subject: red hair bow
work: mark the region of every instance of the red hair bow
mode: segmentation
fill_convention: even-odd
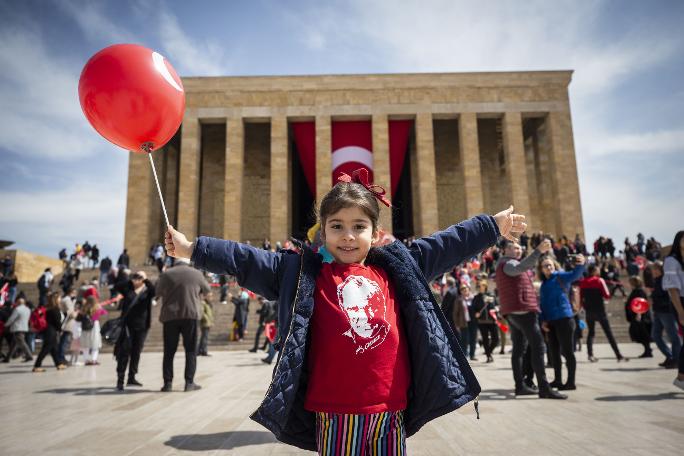
[[[352,172],[352,176],[342,172],[338,179],[339,182],[356,183],[360,184],[373,194],[377,199],[388,207],[392,207],[391,203],[386,196],[386,190],[381,186],[369,183],[368,169],[360,168]]]

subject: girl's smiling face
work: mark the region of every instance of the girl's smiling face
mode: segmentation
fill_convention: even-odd
[[[322,234],[326,249],[333,257],[337,263],[347,264],[356,263],[363,264],[372,244],[378,240],[378,233],[373,231],[373,225],[371,220],[357,205],[352,207],[344,208],[326,218]]]

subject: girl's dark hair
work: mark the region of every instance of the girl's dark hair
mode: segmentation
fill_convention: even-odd
[[[372,224],[373,232],[377,232],[380,209],[378,202],[375,196],[361,184],[344,182],[339,182],[325,196],[321,202],[319,210],[319,219],[321,226],[321,233],[324,233],[326,220],[330,216],[345,208],[358,207],[368,216]]]
[[[684,267],[684,260],[682,257],[681,249],[680,245],[682,237],[684,237],[684,230],[676,233],[670,252],[668,256],[672,256],[679,262],[682,267]]]

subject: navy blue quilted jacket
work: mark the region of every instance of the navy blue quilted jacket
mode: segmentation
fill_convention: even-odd
[[[409,249],[398,241],[383,247],[371,249],[365,263],[381,266],[393,281],[407,338],[411,368],[411,381],[405,418],[406,435],[411,436],[429,421],[456,409],[477,397],[480,387],[429,287],[429,281],[494,244],[499,236],[498,228],[492,216],[480,215],[432,235],[416,240]],[[281,441],[304,449],[315,450],[315,414],[304,409],[304,399],[308,381],[307,350],[309,321],[313,313],[315,281],[322,262],[320,256],[305,248],[301,254],[288,251],[274,253],[235,242],[199,236],[191,257],[196,267],[220,274],[235,275],[240,285],[270,300],[279,300],[279,325],[278,344],[281,348],[271,384],[261,405],[250,417],[270,430]]]

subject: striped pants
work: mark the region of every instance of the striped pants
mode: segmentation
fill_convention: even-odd
[[[364,415],[340,414],[320,412],[316,412],[316,426],[318,454],[328,456],[402,456],[406,455],[405,435],[403,411],[396,412],[384,412]]]

